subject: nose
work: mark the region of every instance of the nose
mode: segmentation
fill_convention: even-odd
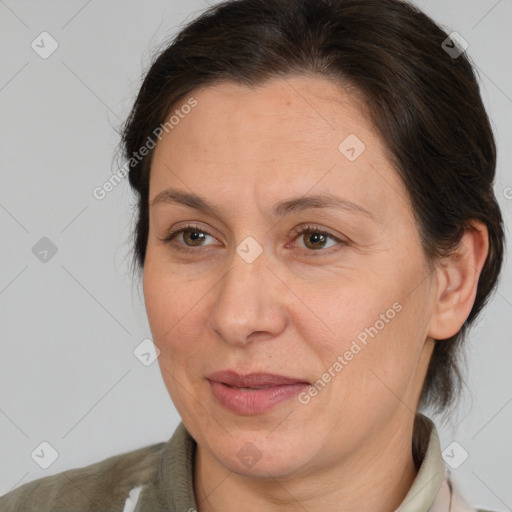
[[[214,299],[214,305],[209,318],[209,325],[212,331],[218,335],[225,342],[235,346],[244,346],[256,340],[269,340],[278,336],[285,329],[287,318],[285,306],[283,302],[285,286],[276,276],[274,271],[269,267],[269,261],[264,252],[255,260],[249,263],[242,258],[238,253],[234,252],[230,267],[225,275],[216,288],[216,295]]]

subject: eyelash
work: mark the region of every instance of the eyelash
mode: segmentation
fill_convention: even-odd
[[[293,229],[295,236],[294,240],[295,240],[305,233],[325,235],[342,245],[347,245],[348,242],[340,239],[327,232],[320,230],[316,225],[303,225]],[[195,224],[189,224],[172,231],[163,239],[164,242],[169,244],[180,234],[187,231],[196,231],[213,237],[213,235],[206,230]],[[323,249],[314,250],[306,249],[310,256],[324,256],[338,251],[331,251],[327,252]],[[174,245],[175,250],[183,251],[191,253],[197,250],[194,248]]]

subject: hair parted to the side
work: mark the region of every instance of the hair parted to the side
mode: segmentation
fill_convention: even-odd
[[[453,59],[441,46],[448,34],[430,18],[412,5],[402,0],[230,0],[214,6],[186,25],[152,62],[122,132],[121,142],[125,158],[130,159],[157,127],[164,123],[171,110],[186,100],[197,88],[225,80],[255,87],[269,79],[304,74],[326,77],[362,98],[371,120],[389,152],[389,158],[407,189],[426,257],[433,269],[437,260],[457,249],[463,234],[472,219],[480,220],[488,227],[489,253],[481,273],[474,306],[458,334],[436,343],[418,405],[442,413],[458,397],[463,381],[458,363],[467,331],[496,287],[503,259],[504,239],[502,216],[493,191],[496,163],[495,141],[473,69],[465,53]],[[129,180],[137,199],[132,270],[143,271],[149,227],[149,181],[152,153],[130,166]]]

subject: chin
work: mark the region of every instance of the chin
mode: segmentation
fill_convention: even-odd
[[[315,449],[310,440],[299,437],[295,438],[285,433],[279,435],[276,431],[269,435],[268,431],[248,432],[240,429],[231,436],[223,434],[221,439],[205,439],[206,443],[202,446],[207,447],[217,461],[229,470],[237,474],[254,478],[285,478],[301,471],[314,456]]]

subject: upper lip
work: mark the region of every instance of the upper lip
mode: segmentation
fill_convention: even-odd
[[[225,370],[214,372],[207,376],[207,379],[211,381],[223,383],[233,387],[252,387],[273,386],[300,383],[309,384],[308,382],[302,379],[292,378],[280,375],[268,373],[252,373],[244,375],[241,375],[232,370]]]

